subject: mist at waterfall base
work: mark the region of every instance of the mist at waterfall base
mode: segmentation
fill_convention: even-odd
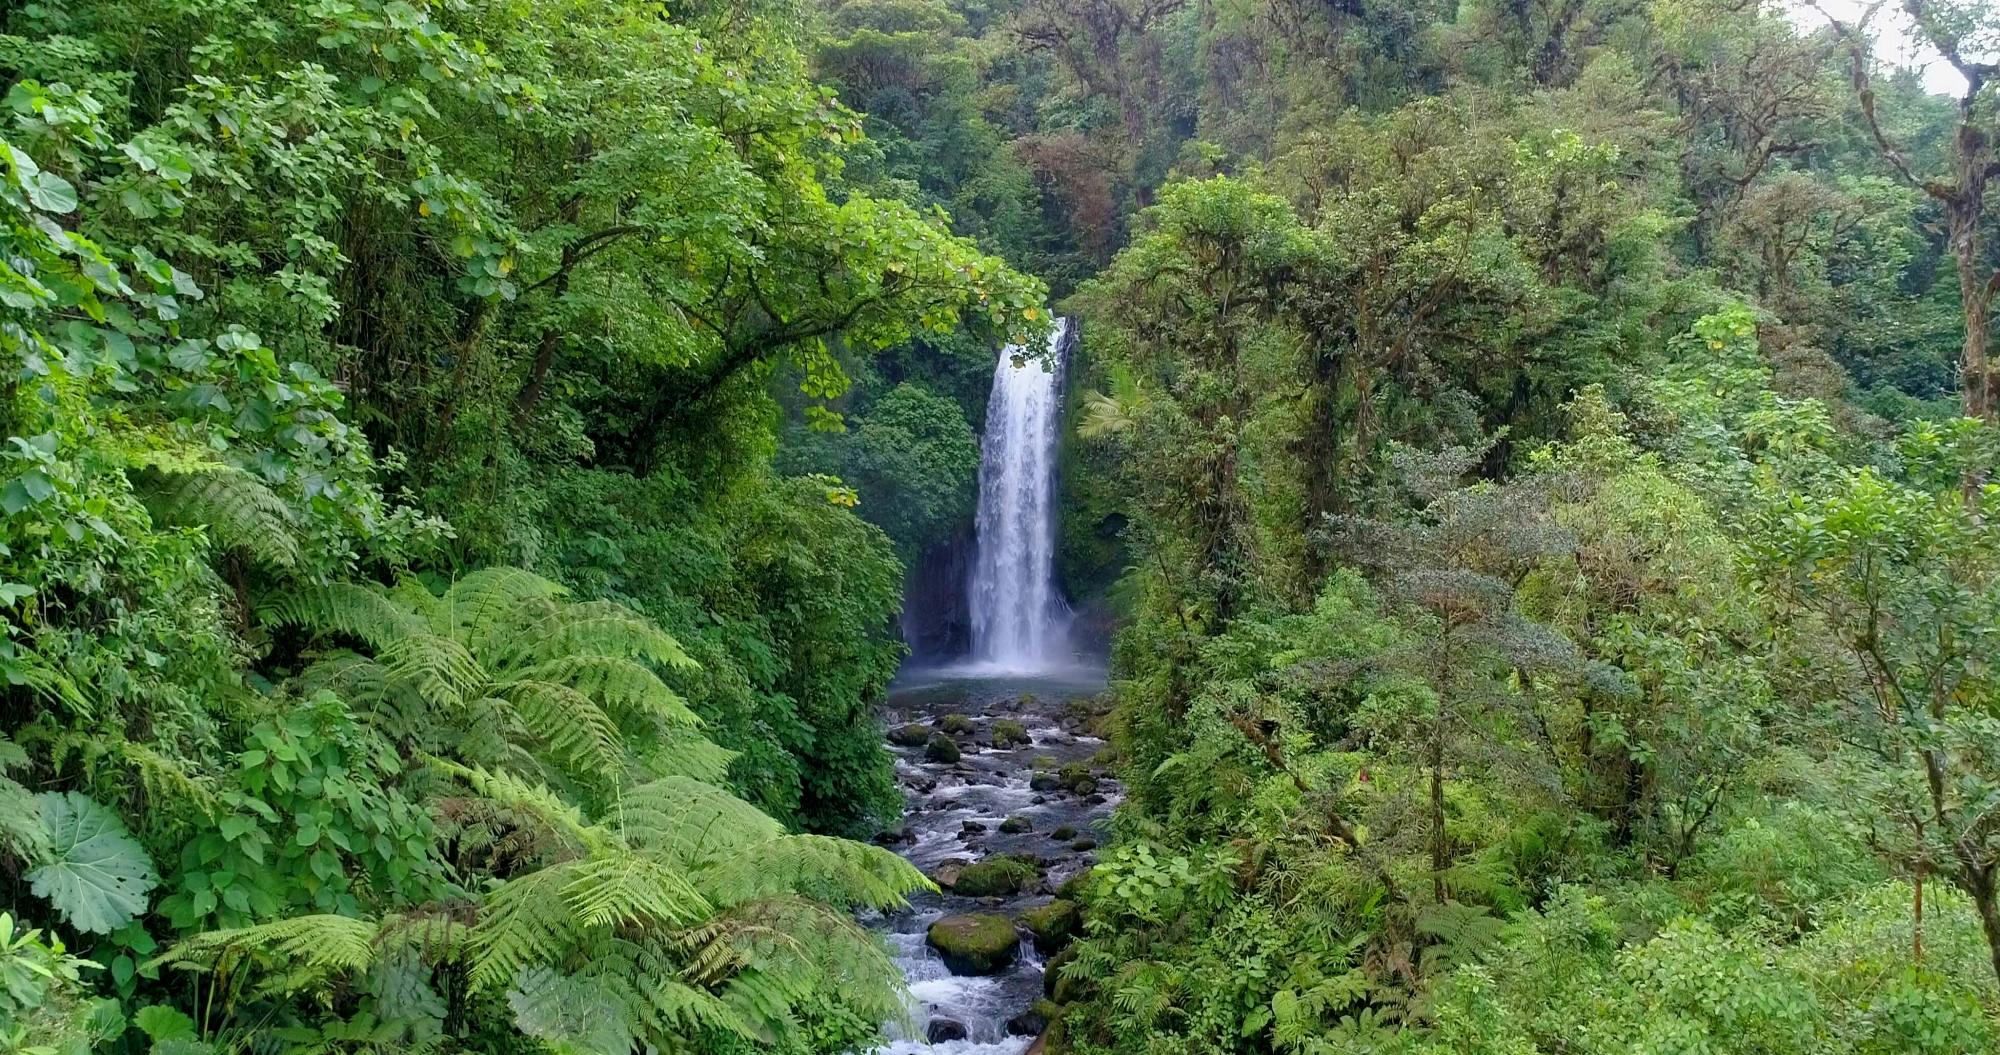
[[[1052,840],[1050,833],[1069,827],[1093,835],[1116,799],[1116,791],[1086,799],[1038,794],[1030,788],[1033,759],[1044,756],[1060,763],[1087,761],[1105,745],[1062,719],[1068,699],[1097,694],[1104,686],[1103,660],[1083,658],[1071,642],[1071,615],[1055,577],[1056,463],[1062,407],[1062,359],[1069,346],[1070,321],[1058,320],[1044,360],[1010,346],[998,354],[983,437],[974,550],[965,586],[970,648],[966,656],[904,668],[891,692],[885,716],[891,725],[915,721],[933,727],[947,715],[965,715],[979,731],[963,739],[961,761],[947,765],[929,761],[921,747],[895,747],[898,780],[907,798],[904,857],[927,872],[953,856],[972,858],[1006,852],[1049,856],[1048,879],[1056,884],[1094,859]],[[1034,1042],[1031,1036],[1010,1035],[1009,1020],[1029,1009],[1044,992],[1043,960],[1025,940],[1012,967],[991,976],[954,976],[925,942],[929,925],[946,914],[974,911],[1012,916],[1050,899],[1045,890],[992,903],[946,893],[916,895],[910,908],[877,922],[909,985],[907,1020],[889,1024],[885,1055],[1020,1055]],[[1001,749],[990,744],[991,724],[1002,718],[1022,722],[1034,744]],[[943,1021],[963,1029],[964,1037],[929,1043],[930,1026]],[[1027,817],[1033,830],[1009,835],[997,830],[1010,817]]]

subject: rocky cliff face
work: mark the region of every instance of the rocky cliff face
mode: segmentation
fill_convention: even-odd
[[[912,661],[934,661],[962,657],[970,649],[970,623],[966,585],[976,542],[969,522],[944,543],[930,547],[908,572],[901,631],[912,648]]]

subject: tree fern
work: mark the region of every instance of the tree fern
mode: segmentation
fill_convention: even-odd
[[[853,922],[852,907],[892,908],[929,882],[887,850],[838,839],[796,834],[718,785],[733,755],[701,736],[699,718],[659,671],[692,665],[676,640],[630,609],[608,602],[571,603],[562,587],[521,570],[495,569],[467,576],[437,597],[410,579],[388,588],[343,586],[304,589],[279,597],[263,610],[266,621],[303,630],[319,650],[300,678],[308,689],[337,691],[418,761],[428,780],[447,786],[458,852],[499,862],[464,921],[412,912],[377,925],[357,921],[300,962],[283,984],[374,972],[386,958],[408,954],[455,967],[475,990],[506,1002],[520,1030],[558,1048],[623,1051],[638,1041],[669,1050],[719,1032],[766,1043],[795,1025],[800,1005],[834,991],[857,1013],[886,1016],[897,1010],[896,973],[877,939]],[[162,962],[193,966],[236,954],[279,955],[326,924],[305,918],[183,942]]]
[[[296,565],[301,552],[291,511],[261,480],[241,469],[215,462],[168,469],[157,466],[135,471],[135,488],[156,518],[172,524],[203,527],[217,547],[242,553],[261,564],[287,569]]]
[[[39,864],[46,859],[50,851],[49,836],[33,792],[7,776],[9,772],[26,767],[29,757],[20,747],[4,736],[0,736],[0,850],[32,865]]]
[[[253,926],[206,932],[184,940],[153,961],[151,965],[202,969],[232,955],[264,956],[327,974],[365,971],[375,963],[379,927],[372,921],[333,914],[316,914],[285,919]]]

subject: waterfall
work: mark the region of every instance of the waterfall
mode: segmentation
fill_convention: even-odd
[[[1054,575],[1055,513],[1055,457],[1061,408],[1061,374],[1070,328],[1069,319],[1059,319],[1049,339],[1049,362],[1028,360],[1017,366],[1018,345],[1002,348],[996,365],[983,437],[976,525],[976,553],[968,588],[973,659],[1018,670],[1044,669],[1069,663],[1069,610],[1056,587]]]

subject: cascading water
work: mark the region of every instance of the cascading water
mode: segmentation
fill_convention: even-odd
[[[1009,961],[983,974],[957,974],[928,943],[929,927],[947,915],[986,914],[1017,921],[1027,910],[1048,904],[1064,881],[1094,863],[1099,824],[1118,801],[1117,783],[1096,761],[1104,747],[1091,699],[1105,687],[1102,665],[1082,660],[1071,651],[1069,610],[1054,582],[1055,461],[1061,405],[1061,368],[1073,336],[1069,320],[1058,320],[1045,357],[1015,365],[1020,347],[1002,349],[995,371],[983,442],[976,538],[965,582],[972,662],[902,671],[886,705],[899,782],[907,795],[903,827],[883,840],[939,881],[942,891],[915,894],[910,907],[876,921],[910,985],[907,1013],[886,1025],[888,1039],[877,1055],[1017,1055],[1042,1049],[1034,1037],[1046,1024],[1034,1006],[1054,989],[1034,942],[1021,940]],[[1037,882],[1008,896],[957,890],[948,875],[997,853],[1037,863]],[[941,739],[955,749],[937,751]]]
[[[1029,672],[1067,663],[1070,613],[1056,587],[1054,573],[1055,454],[1061,407],[1062,356],[1068,343],[1070,320],[1059,319],[1050,337],[1048,363],[1029,360],[1015,364],[1023,349],[1012,345],[1001,350],[994,375],[983,438],[976,526],[976,556],[968,588],[973,660],[1004,669]]]

